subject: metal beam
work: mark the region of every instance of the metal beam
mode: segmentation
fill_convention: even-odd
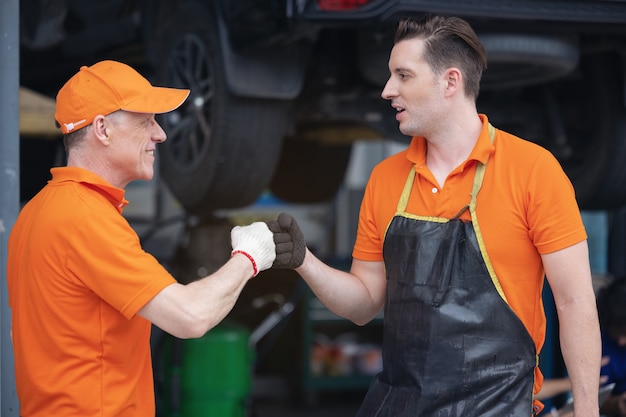
[[[19,211],[19,100],[19,0],[1,0],[0,5],[0,75],[0,124],[3,132],[0,138],[0,327],[0,414],[4,417],[19,417],[19,404],[16,393],[14,369],[14,359],[10,333],[11,325],[11,312],[8,306],[7,283],[6,270],[8,237]]]

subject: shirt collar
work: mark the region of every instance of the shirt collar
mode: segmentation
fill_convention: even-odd
[[[488,129],[489,123],[487,116],[483,114],[479,114],[479,117],[483,123],[481,132],[476,143],[467,160],[475,160],[485,164],[490,156],[495,150],[490,138]],[[427,146],[425,138],[421,137],[413,137],[408,149],[407,158],[417,166],[421,166],[426,164],[426,150]]]
[[[51,169],[52,179],[47,183],[52,184],[59,184],[65,182],[72,182],[84,184],[88,184],[93,189],[94,189],[107,198],[118,211],[121,214],[128,201],[124,198],[125,190],[114,186],[98,175],[88,170],[77,167],[58,167]]]

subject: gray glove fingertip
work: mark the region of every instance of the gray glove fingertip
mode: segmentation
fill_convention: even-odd
[[[295,224],[295,218],[294,220],[293,216],[288,213],[283,212],[281,213],[280,213],[277,219],[277,221],[281,228],[285,229],[289,229],[294,222]]]

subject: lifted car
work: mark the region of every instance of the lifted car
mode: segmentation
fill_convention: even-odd
[[[400,134],[390,105],[379,96],[388,76],[387,61],[398,19],[404,16],[435,13],[460,16],[471,22],[488,51],[488,69],[484,75],[478,104],[479,111],[487,113],[493,124],[547,147],[558,158],[574,184],[582,209],[608,209],[626,205],[626,133],[625,94],[626,2],[595,0],[183,0],[21,0],[22,85],[52,95],[77,68],[105,58],[120,59],[136,67],[158,84],[190,88],[192,92],[184,106],[160,119],[169,138],[159,149],[161,175],[187,212],[201,215],[219,209],[237,208],[253,203],[267,188],[284,201],[302,203],[330,200],[341,185],[354,140],[371,138],[408,139]]]

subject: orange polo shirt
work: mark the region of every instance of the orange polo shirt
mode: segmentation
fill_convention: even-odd
[[[544,275],[540,254],[547,254],[583,241],[587,237],[571,183],[552,154],[539,146],[497,129],[494,142],[490,142],[487,116],[480,115],[484,127],[469,158],[449,175],[443,187],[439,186],[426,165],[426,140],[415,136],[407,149],[386,159],[375,167],[368,182],[362,203],[353,258],[366,261],[382,261],[383,242],[387,228],[396,211],[398,201],[411,167],[415,166],[416,176],[406,212],[418,215],[452,218],[469,202],[477,161],[488,162],[483,183],[477,198],[477,217],[488,254],[509,304],[524,324],[534,341],[539,352],[545,340],[546,320],[541,297]],[[539,389],[541,378],[539,372],[535,389]],[[469,210],[461,216],[469,221]]]
[[[149,339],[152,324],[135,314],[161,290],[176,281],[155,259],[141,248],[138,236],[121,214],[125,205],[124,190],[112,186],[98,176],[84,169],[66,167],[51,169],[53,178],[20,212],[9,239],[7,271],[10,306],[12,310],[12,332],[15,357],[15,372],[21,417],[154,416],[155,402]]]

